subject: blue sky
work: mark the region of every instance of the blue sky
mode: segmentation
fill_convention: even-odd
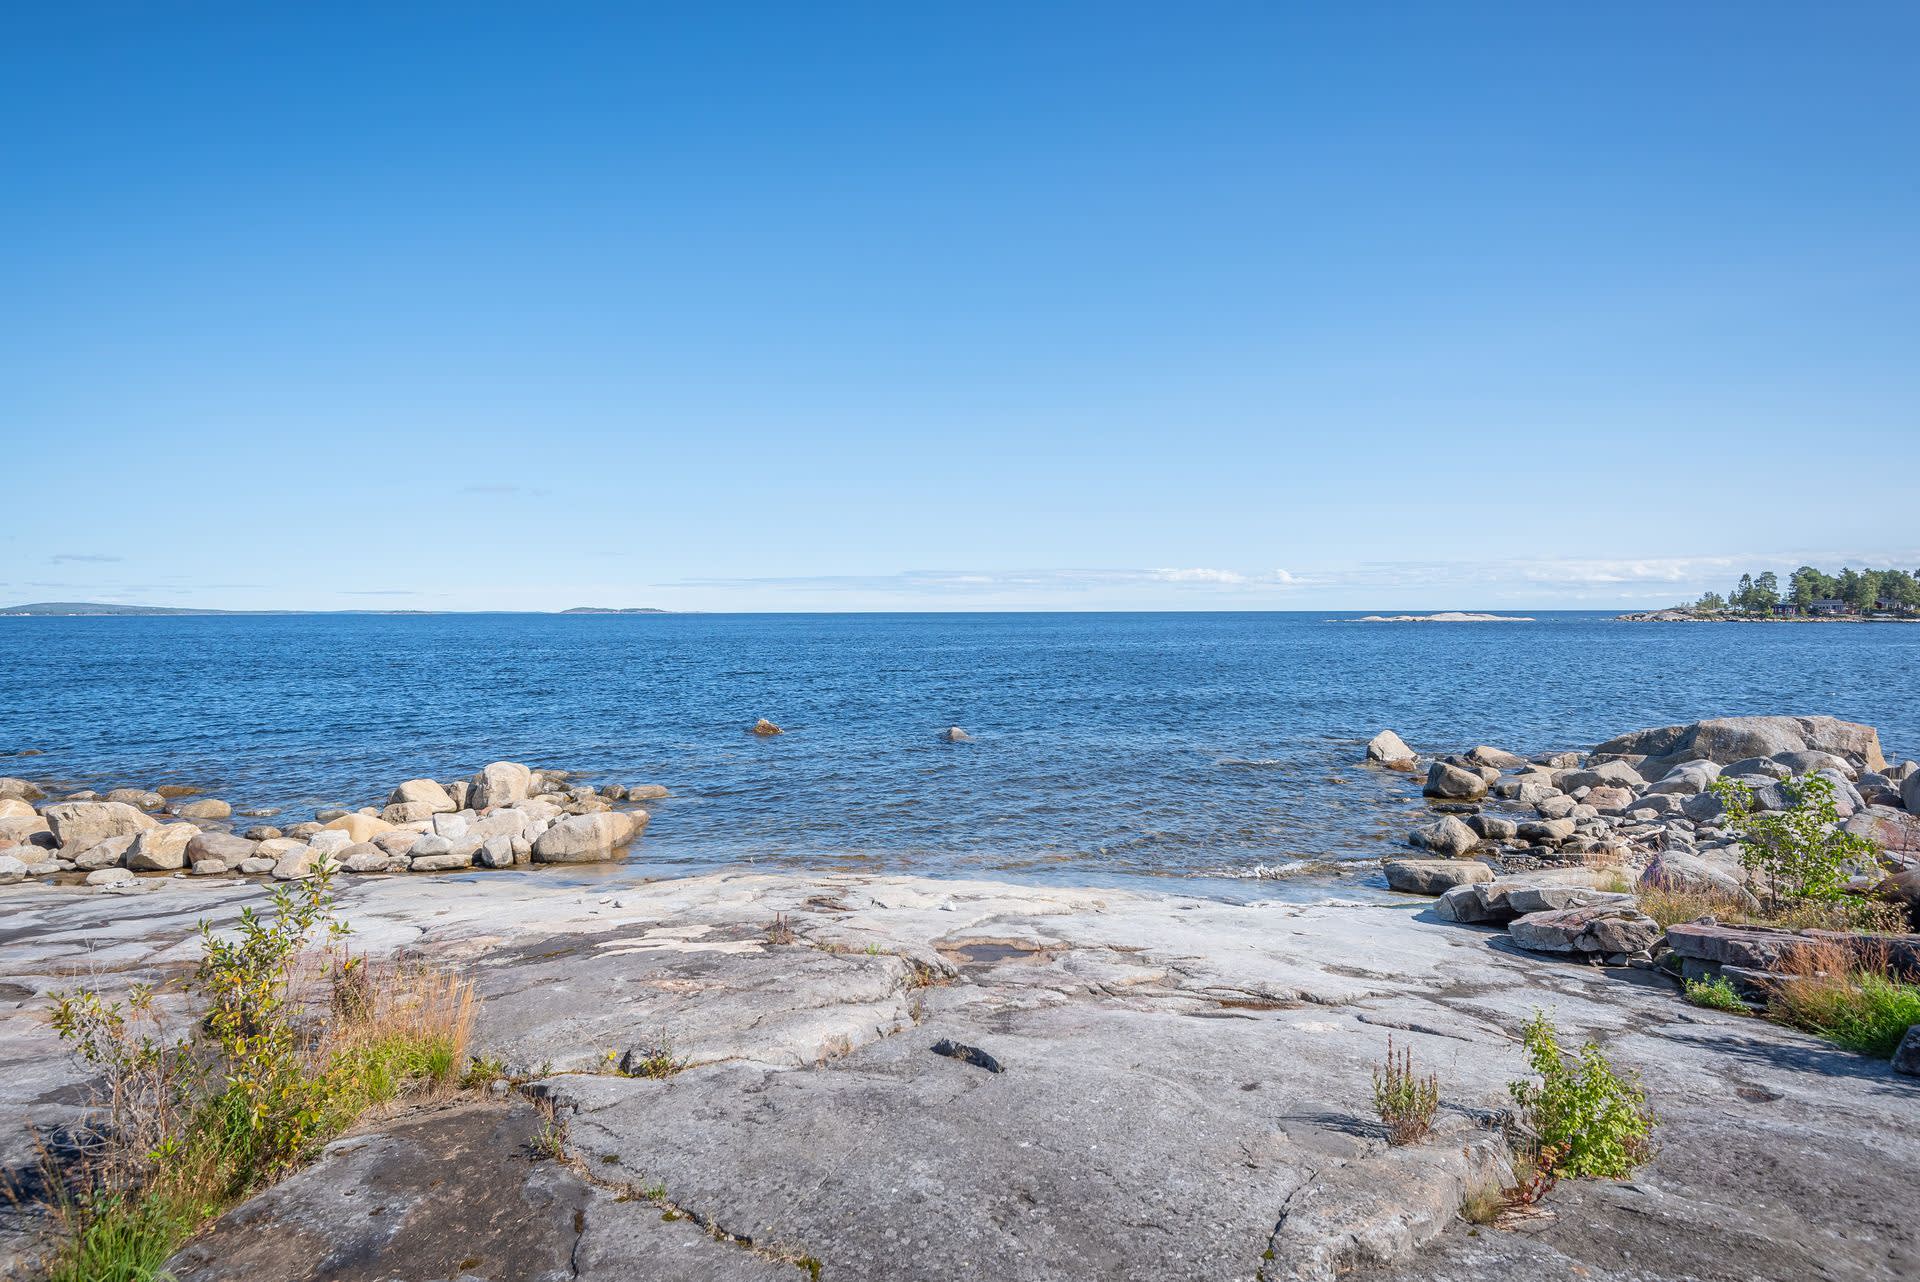
[[[634,6],[80,4],[10,6],[0,20],[0,422],[10,501],[0,532],[0,601],[83,599],[236,607],[556,608],[592,603],[702,609],[1603,607],[1666,603],[1767,565],[1920,563],[1911,462],[1920,431],[1920,8],[1911,4]]]

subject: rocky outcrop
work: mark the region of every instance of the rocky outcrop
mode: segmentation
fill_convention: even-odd
[[[1857,768],[1879,772],[1887,767],[1875,728],[1826,716],[1764,716],[1713,719],[1632,732],[1597,746],[1596,754],[1646,756],[1645,771],[1652,779],[1687,761],[1706,760],[1724,764],[1747,758],[1813,750],[1843,758]]]
[[[1662,930],[1656,921],[1631,907],[1631,896],[1618,896],[1616,902],[1591,904],[1530,913],[1517,918],[1508,927],[1510,938],[1520,947],[1539,952],[1625,957],[1648,952],[1661,937]]]

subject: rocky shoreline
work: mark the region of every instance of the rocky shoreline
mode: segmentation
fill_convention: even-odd
[[[356,875],[508,868],[525,863],[583,863],[616,859],[643,834],[651,816],[639,804],[669,795],[663,786],[573,783],[568,772],[503,761],[487,765],[471,777],[443,782],[421,777],[393,786],[383,807],[319,810],[313,819],[280,827],[255,823],[236,833],[239,820],[230,804],[183,786],[83,790],[50,800],[43,785],[22,778],[0,777],[0,885],[36,877],[109,889],[133,887],[143,872],[205,877],[252,876],[284,881],[308,878],[323,864]]]
[[[337,868],[336,888],[358,952],[456,969],[475,985],[474,1052],[495,1067],[496,1088],[367,1119],[302,1171],[230,1211],[167,1263],[180,1282],[418,1278],[914,1282],[967,1274],[1061,1282],[1093,1276],[1309,1282],[1499,1276],[1614,1282],[1667,1278],[1881,1278],[1920,1271],[1920,1229],[1904,1211],[1920,1166],[1920,1089],[1890,1066],[1785,1027],[1677,1001],[1668,975],[1743,978],[1776,962],[1797,936],[1701,922],[1650,934],[1632,892],[1656,883],[1724,887],[1740,864],[1703,780],[1745,776],[1757,789],[1822,772],[1888,864],[1912,869],[1920,767],[1888,764],[1872,729],[1826,718],[1745,718],[1639,731],[1581,753],[1528,757],[1491,748],[1426,757],[1384,732],[1366,750],[1433,808],[1412,857],[1388,856],[1384,873],[1407,902],[1228,903],[1179,895],[890,876],[723,873],[599,888],[525,874],[532,863],[615,857],[644,830],[648,787],[587,787],[558,772],[498,762],[461,781],[406,780],[375,806],[252,837],[200,797],[67,799],[11,797],[12,850],[73,867],[21,876],[0,922],[0,1105],[33,1127],[0,1139],[0,1162],[17,1176],[35,1161],[31,1136],[71,1127],[88,1082],[45,1025],[46,1000],[77,977],[163,985],[193,965],[200,921],[225,930],[275,883]],[[1630,1181],[1564,1183],[1543,1210],[1487,1227],[1461,1219],[1469,1195],[1508,1182],[1509,1082],[1525,1072],[1518,1032],[1540,1009],[1642,1077],[1661,1123],[1658,1155]],[[1372,1119],[1368,1076],[1389,1036],[1438,1073],[1443,1104],[1432,1143],[1393,1147]],[[24,1205],[0,1216],[0,1276],[28,1278],[43,1226]],[[214,836],[255,845],[222,873],[196,873],[194,855],[227,862]],[[455,868],[494,868],[486,877],[393,876]],[[127,875],[90,894],[84,880],[107,868]]]

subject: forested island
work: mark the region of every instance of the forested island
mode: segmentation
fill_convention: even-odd
[[[1844,568],[1836,575],[1805,564],[1791,573],[1783,590],[1778,574],[1768,569],[1757,576],[1744,573],[1728,595],[1710,591],[1691,604],[1664,610],[1618,616],[1633,621],[1792,619],[1835,619],[1851,621],[1920,618],[1920,570]]]

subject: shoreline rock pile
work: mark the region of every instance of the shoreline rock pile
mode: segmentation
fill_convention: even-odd
[[[1793,804],[1787,782],[1813,774],[1832,782],[1836,809],[1847,831],[1869,839],[1881,852],[1881,867],[1861,870],[1861,882],[1913,911],[1920,906],[1920,764],[1888,765],[1875,728],[1830,717],[1740,717],[1653,728],[1618,736],[1587,752],[1523,756],[1488,746],[1423,762],[1391,731],[1368,743],[1366,759],[1385,768],[1424,772],[1422,791],[1436,814],[1407,837],[1423,856],[1384,860],[1385,877],[1393,890],[1438,896],[1435,912],[1445,920],[1507,926],[1515,944],[1537,951],[1576,953],[1618,962],[1647,957],[1664,933],[1634,907],[1633,885],[1749,899],[1739,843],[1722,825],[1725,808],[1708,786],[1722,775],[1746,782],[1761,810],[1785,810]]]
[[[20,778],[0,778],[0,884],[47,877],[81,880],[92,886],[126,887],[144,873],[196,876],[252,876],[291,880],[307,878],[325,864],[355,875],[506,868],[526,863],[581,863],[616,859],[643,834],[651,816],[637,804],[669,795],[660,785],[590,785],[572,782],[568,772],[503,761],[489,764],[469,778],[445,782],[424,778],[403,781],[391,790],[384,806],[316,811],[314,820],[282,828],[260,824],[235,834],[230,804],[181,787],[85,791],[52,801],[38,784]]]

